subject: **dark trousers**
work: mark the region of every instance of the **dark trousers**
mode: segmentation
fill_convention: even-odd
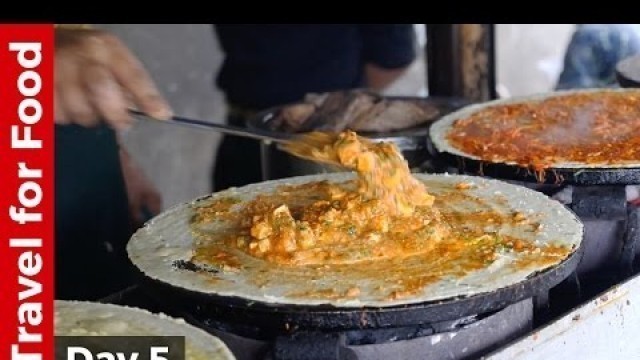
[[[234,136],[224,136],[219,146],[213,171],[212,178],[212,191],[217,192],[232,187],[236,187],[258,182],[262,181],[261,159],[260,152],[260,142],[255,140]],[[228,118],[228,124],[242,127],[246,126],[245,117],[230,115]]]
[[[115,132],[105,127],[88,129],[77,126],[56,126],[55,139],[56,143],[55,156],[55,247],[55,290],[57,299],[94,300],[105,296],[132,284],[133,268],[128,259],[125,247],[132,231],[129,219],[127,194],[121,170]]]

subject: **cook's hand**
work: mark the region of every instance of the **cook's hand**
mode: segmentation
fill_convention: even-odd
[[[72,123],[88,127],[96,125],[101,118],[116,129],[128,128],[133,120],[126,110],[133,103],[142,111],[153,117],[164,119],[172,115],[171,109],[156,87],[143,65],[117,37],[104,31],[92,29],[72,29],[56,28],[55,33],[55,106],[57,123],[66,124]]]
[[[128,196],[129,208],[133,223],[136,228],[142,225],[149,215],[154,216],[160,212],[162,207],[162,199],[159,192],[151,181],[146,176],[142,170],[135,162],[124,148],[120,148],[120,156],[121,166]],[[149,214],[145,214],[148,210]]]

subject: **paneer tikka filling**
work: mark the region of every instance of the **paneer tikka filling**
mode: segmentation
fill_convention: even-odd
[[[424,184],[411,175],[408,165],[395,145],[387,143],[376,143],[363,139],[350,130],[331,137],[320,137],[325,143],[319,142],[316,134],[315,147],[307,148],[304,156],[326,162],[331,162],[355,171],[358,175],[356,187],[345,184],[332,184],[328,182],[319,182],[296,186],[282,186],[276,193],[259,195],[231,217],[237,224],[237,233],[228,236],[228,243],[252,255],[275,263],[286,264],[351,263],[360,261],[410,255],[428,250],[431,244],[450,233],[448,227],[442,222],[440,214],[432,207],[435,198],[427,192]],[[211,213],[211,207],[199,214]],[[212,208],[220,208],[220,203]]]
[[[573,250],[569,247],[534,243],[511,235],[511,229],[536,234],[541,228],[533,216],[517,213],[501,213],[492,205],[468,193],[474,186],[465,182],[449,188],[436,188],[437,198],[429,193],[424,183],[413,176],[398,149],[393,144],[369,142],[349,131],[333,136],[320,135],[313,139],[313,146],[295,148],[295,153],[300,156],[349,168],[357,173],[356,179],[342,182],[318,181],[292,185],[283,185],[242,200],[229,197],[218,197],[204,205],[195,206],[192,228],[197,243],[192,261],[214,265],[223,271],[242,271],[242,253],[275,265],[296,267],[302,272],[311,271],[319,277],[325,272],[349,273],[349,279],[359,282],[383,276],[390,284],[379,289],[381,298],[398,299],[418,293],[426,286],[444,277],[460,277],[490,265],[503,253],[521,254],[512,266],[523,268],[552,264],[566,257]],[[310,284],[301,284],[299,292],[289,296],[333,298],[357,297],[360,292],[358,285],[339,290],[315,288],[308,290]],[[260,286],[276,285],[285,279],[272,278],[268,272],[260,272],[251,277]],[[468,203],[479,210],[469,213],[460,213],[454,204]],[[411,264],[418,262],[429,266],[391,266],[405,261]],[[214,226],[208,231],[207,226],[221,221],[225,224],[223,232]]]

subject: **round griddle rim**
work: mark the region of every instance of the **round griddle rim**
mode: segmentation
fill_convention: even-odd
[[[446,165],[456,168],[463,174],[486,176],[498,179],[513,180],[558,185],[568,184],[575,185],[623,185],[640,184],[640,167],[609,167],[587,168],[568,168],[550,167],[538,174],[530,167],[518,165],[475,159],[444,151],[437,151],[429,139],[429,147],[432,154],[441,165]]]
[[[386,307],[347,307],[343,308],[326,305],[297,305],[273,304],[249,300],[239,297],[222,296],[185,289],[149,277],[142,273],[141,285],[145,290],[160,296],[163,300],[197,309],[201,314],[217,314],[211,317],[226,317],[226,320],[270,328],[286,332],[296,329],[331,330],[345,330],[369,328],[395,327],[417,325],[454,320],[469,316],[493,312],[520,301],[542,294],[563,281],[576,269],[582,257],[584,247],[582,242],[565,260],[556,266],[531,275],[526,279],[515,284],[490,292],[472,295],[406,305]]]
[[[571,168],[551,167],[544,170],[542,178],[536,174],[532,167],[478,159],[460,154],[455,154],[437,147],[433,139],[433,134],[431,130],[427,136],[427,143],[428,151],[440,166],[447,165],[458,169],[463,174],[486,176],[498,179],[514,180],[546,184],[561,185],[565,184],[578,185],[621,185],[640,184],[640,167],[595,167]],[[532,101],[538,101],[556,97],[605,92],[617,93],[638,92],[640,89],[630,88],[611,89],[607,88],[591,88],[587,89],[576,89],[560,90],[524,96],[494,100],[483,103],[473,103],[444,116],[448,118],[472,109],[476,112],[494,106]],[[432,124],[442,121],[443,117],[435,120]]]

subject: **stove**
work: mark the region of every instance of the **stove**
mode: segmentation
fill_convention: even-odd
[[[226,343],[238,360],[338,359],[343,360],[370,359],[425,359],[452,360],[478,358],[530,332],[534,327],[534,300],[530,298],[508,306],[498,311],[464,317],[456,320],[422,324],[414,326],[396,328],[358,329],[339,331],[293,331],[288,334],[278,334],[256,327],[224,322],[185,304],[171,304],[156,296],[142,285],[134,286],[112,295],[101,301],[115,304],[138,307],[154,312],[160,312],[179,318],[216,336]]]
[[[640,258],[640,234],[638,230],[640,215],[640,208],[636,205],[627,201],[627,185],[607,185],[589,186],[567,185],[541,185],[523,182],[507,181],[542,192],[567,206],[578,216],[585,226],[584,255],[576,271],[578,278],[582,280],[582,288],[589,291],[585,295],[589,297],[627,278],[636,272]]]
[[[493,176],[493,177],[509,183],[529,188],[541,192],[562,203],[572,210],[584,224],[585,230],[583,258],[574,273],[550,292],[549,304],[556,302],[556,308],[564,310],[577,305],[634,274],[640,269],[640,208],[637,201],[632,202],[628,201],[628,190],[637,190],[637,185],[617,180],[615,185],[594,185],[542,184],[525,180],[511,180]],[[457,174],[466,173],[465,169],[451,164],[449,160],[441,157],[435,157],[421,167],[421,171]]]
[[[411,326],[324,331],[292,329],[283,332],[251,325],[246,322],[235,322],[233,317],[208,312],[205,308],[186,301],[180,302],[171,301],[146,286],[144,282],[105,298],[103,302],[136,307],[184,319],[189,323],[208,332],[222,340],[239,360],[320,359],[439,359],[453,360],[474,359],[503,350],[523,339],[535,338],[536,332],[553,325],[567,313],[581,306],[598,294],[636,273],[639,269],[640,250],[639,239],[640,207],[627,202],[625,185],[605,186],[549,185],[515,181],[506,181],[542,192],[571,208],[585,225],[585,238],[583,242],[583,258],[574,273],[549,291],[504,307],[492,312],[461,317],[454,320],[431,323],[417,321]]]

